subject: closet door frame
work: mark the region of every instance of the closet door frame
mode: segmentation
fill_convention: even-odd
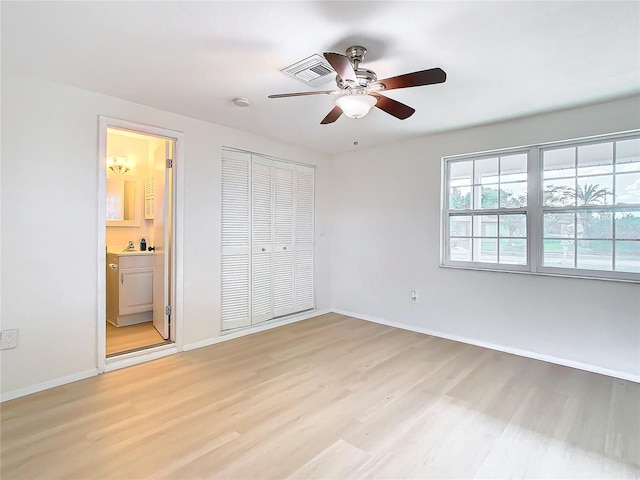
[[[224,234],[222,232],[221,285],[221,301],[222,317],[221,328],[223,332],[258,324],[274,318],[282,317],[315,308],[316,295],[315,276],[315,166],[284,160],[269,156],[227,147],[223,147],[222,156],[229,158],[235,157],[248,162],[248,232],[247,248],[225,246]],[[311,200],[311,241],[299,246],[302,252],[311,251],[311,300],[307,294],[304,303],[298,300],[297,271],[301,268],[296,256],[298,246],[296,241],[298,188],[297,174],[300,170],[310,172],[312,185]],[[254,241],[254,167],[256,163],[260,165],[271,165],[271,190],[272,194],[271,209],[271,246],[259,244]],[[247,315],[230,321],[224,321],[225,293],[224,271],[225,255],[245,255],[248,259],[248,267],[246,289],[229,297],[241,298],[247,309]],[[276,191],[277,185],[276,172],[277,168],[292,172],[292,203],[290,212],[291,220],[291,238],[276,238]],[[255,272],[258,257],[264,254],[268,255],[271,269],[271,309],[265,308],[259,311],[254,311]],[[277,274],[291,280],[291,285],[284,285],[284,291],[276,292]],[[277,306],[275,299],[287,297],[284,304]],[[281,260],[280,264],[281,270],[277,269],[277,260]],[[309,265],[308,260],[305,269]]]

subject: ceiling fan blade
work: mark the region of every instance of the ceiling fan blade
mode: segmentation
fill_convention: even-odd
[[[343,113],[340,107],[336,106],[329,112],[329,113],[321,122],[321,124],[327,124],[335,122],[342,114]]]
[[[415,109],[395,100],[381,95],[373,92],[372,96],[376,97],[377,99],[376,107],[397,118],[403,120],[411,116],[415,111]]]
[[[340,54],[329,52],[325,52],[324,56],[339,76],[344,80],[351,80],[357,83],[357,78],[354,70],[349,60],[346,56]]]
[[[441,68],[431,68],[433,69],[424,70],[379,80],[375,83],[383,84],[386,90],[396,89],[442,83],[446,81],[446,74]]]
[[[295,93],[279,94],[269,95],[268,98],[281,98],[299,96],[317,95],[326,94],[326,95],[336,93],[335,89],[330,91],[319,91],[301,92]]]

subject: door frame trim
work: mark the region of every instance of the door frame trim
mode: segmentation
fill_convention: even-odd
[[[97,369],[99,373],[129,366],[132,362],[115,362],[115,356],[109,359],[109,368],[107,368],[106,349],[106,281],[104,273],[106,269],[106,164],[107,129],[111,127],[128,130],[145,135],[163,137],[175,141],[175,149],[173,161],[173,222],[172,267],[173,277],[171,295],[173,299],[171,321],[175,334],[175,341],[167,351],[177,353],[183,350],[183,255],[184,217],[184,134],[178,131],[106,116],[98,115],[98,213],[97,266],[98,270],[97,287],[97,324],[96,333]],[[140,363],[158,358],[158,352],[142,350],[135,353],[136,363]]]

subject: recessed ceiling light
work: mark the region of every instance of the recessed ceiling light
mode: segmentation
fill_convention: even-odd
[[[233,101],[234,105],[238,107],[247,107],[251,104],[250,103],[248,99],[239,97],[240,98],[235,98]]]

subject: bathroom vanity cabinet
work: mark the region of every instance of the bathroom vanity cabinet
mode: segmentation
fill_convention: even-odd
[[[152,321],[153,317],[153,254],[149,252],[107,252],[107,259],[106,287],[107,300],[106,317],[109,322],[117,327]]]

